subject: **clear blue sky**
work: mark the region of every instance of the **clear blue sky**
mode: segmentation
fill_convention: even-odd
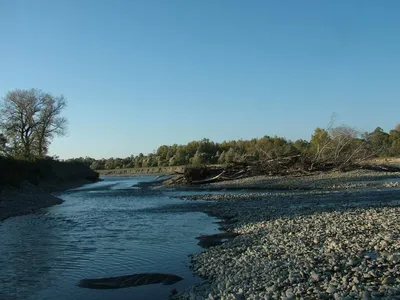
[[[309,138],[315,127],[326,127],[332,113],[339,114],[338,125],[343,123],[370,131],[379,126],[388,131],[400,122],[400,1],[310,1],[169,0],[114,1],[98,0],[0,0],[0,95],[16,88],[38,88],[56,95],[64,94],[69,103],[64,115],[69,119],[69,133],[67,137],[56,139],[51,146],[51,154],[56,154],[63,158],[82,156],[100,157],[123,157],[134,154],[151,152],[162,144],[185,143],[205,137],[215,141],[278,135],[292,139]]]

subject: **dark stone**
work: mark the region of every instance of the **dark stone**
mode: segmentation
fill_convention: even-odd
[[[162,283],[164,285],[171,285],[183,279],[183,278],[172,274],[152,273],[141,273],[137,274],[123,276],[95,279],[83,279],[79,281],[78,286],[83,288],[98,289],[114,289],[130,287],[145,285]]]
[[[203,235],[195,238],[199,240],[198,245],[202,247],[203,248],[208,248],[219,245],[223,244],[225,239],[226,240],[232,239],[235,237],[239,235],[239,234],[232,232],[223,232],[218,234],[210,235]]]
[[[178,292],[176,288],[175,288],[171,290],[171,294],[172,296],[178,294]]]

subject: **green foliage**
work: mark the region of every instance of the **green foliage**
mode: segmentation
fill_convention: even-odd
[[[397,131],[397,129],[395,129],[390,131],[389,136],[389,146],[388,152],[389,156],[400,156],[400,126]]]
[[[258,161],[263,160],[269,160],[288,156],[301,154],[301,159],[311,161],[315,163],[325,163],[338,164],[371,156],[400,156],[400,125],[386,134],[379,126],[371,133],[362,133],[350,127],[342,126],[326,129],[316,128],[309,141],[299,139],[294,142],[278,136],[265,136],[261,138],[248,140],[226,141],[218,144],[207,139],[203,139],[199,141],[192,141],[185,145],[162,145],[153,153],[146,155],[141,154],[124,158],[113,158],[97,160],[89,158],[79,158],[78,161],[91,166],[95,170],[103,169],[152,167],[179,166],[186,165],[227,164],[244,160]]]
[[[389,143],[389,139],[390,137],[388,133],[384,132],[382,128],[378,127],[373,131],[373,132],[369,134],[369,140],[371,145],[372,151],[374,151],[377,155],[382,156],[386,156],[388,155],[390,150]]]

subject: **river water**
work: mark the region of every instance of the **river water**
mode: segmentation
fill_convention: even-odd
[[[212,234],[217,232],[216,219],[199,212],[183,212],[158,209],[170,204],[190,205],[183,200],[176,199],[164,192],[146,191],[134,186],[140,181],[151,181],[153,177],[142,177],[120,178],[107,178],[103,181],[65,192],[59,195],[64,200],[63,204],[42,210],[36,214],[11,218],[0,224],[0,299],[136,299],[166,299],[174,287],[179,291],[202,280],[193,276],[188,267],[190,255],[202,250],[197,244],[196,237],[202,234]],[[172,285],[155,284],[151,285],[110,290],[98,290],[81,288],[76,285],[81,279],[111,277],[147,272],[168,273],[180,276],[185,279]]]

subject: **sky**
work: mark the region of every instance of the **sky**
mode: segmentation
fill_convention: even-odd
[[[96,158],[121,157],[152,152],[164,144],[182,144],[204,138],[219,142],[224,140],[243,139],[279,135],[292,140],[309,138],[316,127],[326,127],[333,113],[337,114],[337,125],[346,124],[369,132],[379,126],[387,131],[399,123],[400,69],[400,2],[396,0],[376,1],[365,0],[343,1],[308,1],[167,0],[0,0],[0,96],[11,90],[37,88],[57,96],[63,94],[69,103],[63,114],[68,120],[68,135],[54,139],[49,153],[64,158],[87,156]]]

